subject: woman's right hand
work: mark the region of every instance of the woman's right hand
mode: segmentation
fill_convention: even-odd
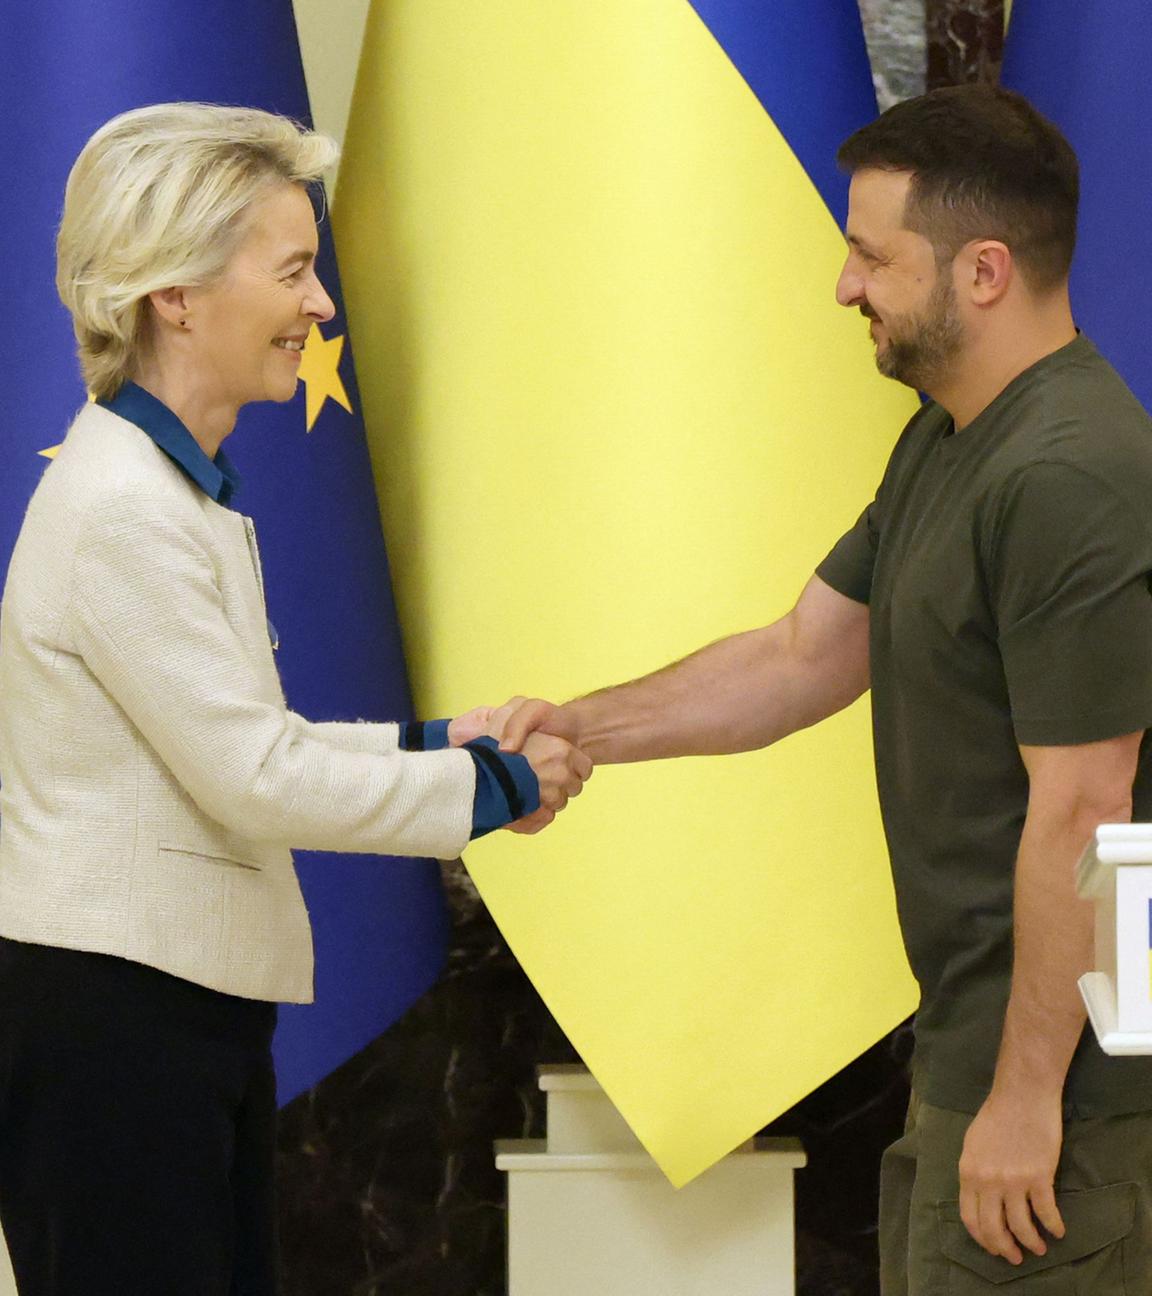
[[[581,751],[563,739],[539,732],[528,735],[520,753],[527,758],[538,780],[540,792],[540,808],[534,813],[508,826],[513,831],[529,834],[536,833],[551,823],[557,813],[564,808],[570,798],[579,795],[593,768],[591,760]]]

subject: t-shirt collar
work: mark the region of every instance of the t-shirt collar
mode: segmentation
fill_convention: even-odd
[[[1076,362],[1096,351],[1094,345],[1078,328],[1075,337],[1054,351],[1047,354],[1017,375],[962,431],[956,432],[953,421],[949,415],[943,428],[941,445],[950,448],[959,443],[967,445],[973,442],[985,426],[994,425],[999,411],[1013,400],[1020,392],[1028,389],[1038,380],[1045,378],[1051,370],[1056,369],[1069,362]]]

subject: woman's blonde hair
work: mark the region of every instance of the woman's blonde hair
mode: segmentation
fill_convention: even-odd
[[[251,203],[279,181],[304,184],[318,180],[339,154],[335,142],[284,117],[254,109],[187,102],[152,105],[116,116],[99,129],[86,144],[69,174],[57,244],[57,289],[73,320],[81,367],[87,387],[98,398],[112,397],[129,375],[147,337],[147,296],[163,287],[208,285],[223,272],[245,232],[244,216]]]

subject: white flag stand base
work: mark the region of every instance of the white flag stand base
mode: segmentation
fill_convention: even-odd
[[[0,1237],[0,1296],[17,1296],[17,1291],[6,1246],[1,1235]]]
[[[590,1074],[582,1067],[541,1068],[540,1087],[547,1095],[547,1139],[497,1142],[496,1166],[508,1175],[508,1296],[768,1296],[792,1296],[795,1291],[793,1173],[807,1162],[798,1140],[758,1139],[739,1149],[679,1191],[673,1189]]]

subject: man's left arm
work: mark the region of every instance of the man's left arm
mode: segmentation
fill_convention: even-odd
[[[1075,892],[1075,864],[1100,822],[1128,822],[1142,731],[1111,739],[1071,746],[1021,746],[1030,782],[1027,814],[1017,858],[1014,891],[1014,967],[1001,1044],[991,1093],[968,1130],[959,1167],[961,1216],[971,1236],[987,1250],[1019,1265],[1023,1247],[1041,1256],[1047,1250],[1039,1225],[1057,1238],[1065,1231],[1055,1200],[1054,1181],[1062,1143],[1062,1097],[1065,1078],[1086,1020],[1076,981],[1093,965],[1093,911]]]

